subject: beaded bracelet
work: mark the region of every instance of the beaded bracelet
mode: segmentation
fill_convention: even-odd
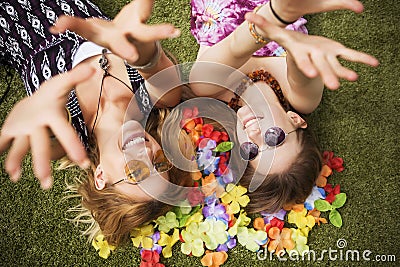
[[[269,40],[265,38],[257,32],[255,28],[255,24],[250,22],[248,23],[249,27],[249,30],[252,36],[256,41],[256,44],[260,44],[261,43],[266,44],[270,41]],[[263,5],[256,7],[253,12],[256,13]]]
[[[146,70],[150,69],[155,66],[158,62],[161,56],[161,50],[162,50],[160,42],[158,40],[155,42],[156,48],[156,50],[152,58],[147,64],[140,66],[135,66],[130,64],[125,61],[126,63],[127,64],[133,68],[139,70]]]

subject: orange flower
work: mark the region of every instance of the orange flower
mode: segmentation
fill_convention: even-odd
[[[202,179],[202,185],[201,189],[205,196],[209,196],[215,192],[216,191],[217,183],[214,173],[209,173],[211,174]]]
[[[314,209],[308,212],[308,215],[310,215],[314,217],[315,221],[319,226],[321,224],[319,223],[323,223],[326,224],[327,222],[328,221],[324,218],[320,218],[321,212],[314,208]]]
[[[212,267],[218,267],[223,264],[224,264],[228,257],[227,253],[224,251],[218,252],[214,252],[206,251],[206,255],[201,259],[201,262],[203,266]]]
[[[272,252],[274,250],[277,255],[283,251],[284,251],[284,249],[290,250],[294,249],[295,245],[294,241],[291,238],[291,229],[287,228],[283,228],[282,231],[277,227],[273,227],[269,229],[268,234],[270,240],[268,244],[268,251]]]
[[[302,211],[304,207],[304,203],[300,203],[302,204],[288,204],[283,207],[284,210],[288,211],[293,210],[297,212],[298,212]]]
[[[202,135],[202,126],[201,124],[197,124],[194,128],[189,129],[190,131],[189,135],[191,139],[194,144],[197,144],[198,140],[199,140],[201,135]],[[194,122],[193,119],[191,122],[195,123]],[[192,124],[189,125],[192,127]]]
[[[257,230],[264,230],[265,232],[265,227],[266,225],[264,221],[264,219],[259,217],[260,218],[256,218],[253,223],[253,227]]]
[[[192,171],[191,176],[194,181],[197,181],[201,179],[202,177],[202,173],[199,171],[195,172],[193,172]]]
[[[318,178],[316,180],[316,186],[321,187],[325,187],[327,183],[327,177],[329,177],[332,173],[332,169],[327,165],[325,165],[323,166]]]

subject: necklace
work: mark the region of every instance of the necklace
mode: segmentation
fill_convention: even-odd
[[[108,49],[103,49],[102,52],[102,56],[99,61],[100,68],[104,71],[103,76],[101,81],[101,85],[99,95],[97,106],[96,114],[91,133],[91,136],[93,136],[97,121],[102,93],[104,86],[104,79],[109,76],[117,80],[123,84],[134,94],[134,93],[133,89],[120,79],[108,72],[109,66],[110,68],[109,62],[106,56],[107,50]]]

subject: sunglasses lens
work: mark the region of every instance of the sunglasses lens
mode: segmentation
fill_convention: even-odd
[[[167,159],[163,151],[164,150],[159,150],[154,154],[154,158],[153,163],[156,170],[156,171],[160,173],[168,171],[173,167],[172,163]]]
[[[144,162],[136,160],[130,160],[125,166],[125,173],[130,182],[136,183],[140,182],[150,176],[150,170],[149,168]]]
[[[264,137],[265,138],[265,142],[268,146],[273,147],[282,144],[285,139],[286,136],[284,130],[279,127],[272,127],[268,129],[267,130]]]
[[[245,142],[240,145],[240,154],[242,158],[242,159],[250,161],[257,157],[259,150],[259,148],[257,144],[250,142]]]

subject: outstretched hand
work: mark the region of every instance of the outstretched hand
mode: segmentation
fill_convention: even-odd
[[[357,0],[271,0],[274,9],[280,17],[287,21],[294,21],[298,19],[298,18],[307,14],[311,14],[337,10],[350,10],[357,13],[361,13],[363,10],[363,6],[361,2]]]
[[[152,13],[153,0],[136,0],[123,7],[116,17],[111,21],[95,18],[84,19],[76,17],[66,16],[61,16],[55,25],[50,30],[53,34],[63,32],[67,29],[73,31],[91,41],[109,49],[117,55],[133,64],[139,57],[139,52],[136,46],[137,43],[148,43],[163,39],[179,37],[180,31],[170,24],[165,24],[147,25],[146,22]]]
[[[312,78],[320,75],[327,88],[334,90],[338,88],[340,84],[338,79],[342,78],[351,81],[355,81],[358,77],[357,73],[352,70],[345,67],[339,62],[338,58],[342,58],[349,61],[363,63],[371,66],[375,66],[379,65],[379,61],[374,57],[365,53],[354,50],[346,47],[340,43],[325,37],[308,35],[301,33],[284,29],[275,25],[259,14],[249,13],[245,15],[247,21],[255,24],[259,30],[260,34],[269,38],[277,42],[284,47],[294,60],[297,66],[307,77]],[[309,0],[298,1],[292,0],[284,0],[287,2],[299,2],[305,5],[308,3],[317,3],[312,10],[314,14],[317,10],[330,10],[347,8],[347,5],[333,5],[333,3],[343,3],[343,1],[335,0],[327,0],[323,1]],[[331,4],[323,6],[321,3]]]
[[[51,130],[62,146],[70,159],[83,168],[88,167],[89,163],[86,152],[72,126],[68,121],[65,106],[68,95],[73,87],[79,83],[87,79],[93,74],[94,70],[87,66],[78,66],[70,71],[56,76],[42,84],[40,89],[34,93],[31,97],[27,97],[17,103],[7,117],[1,129],[0,140],[0,154],[9,149],[5,164],[5,169],[10,176],[12,181],[17,182],[21,174],[21,163],[24,157],[28,152],[31,149],[35,175],[39,180],[43,189],[47,189],[52,186],[51,169],[50,163],[51,153],[51,143],[49,129]]]

